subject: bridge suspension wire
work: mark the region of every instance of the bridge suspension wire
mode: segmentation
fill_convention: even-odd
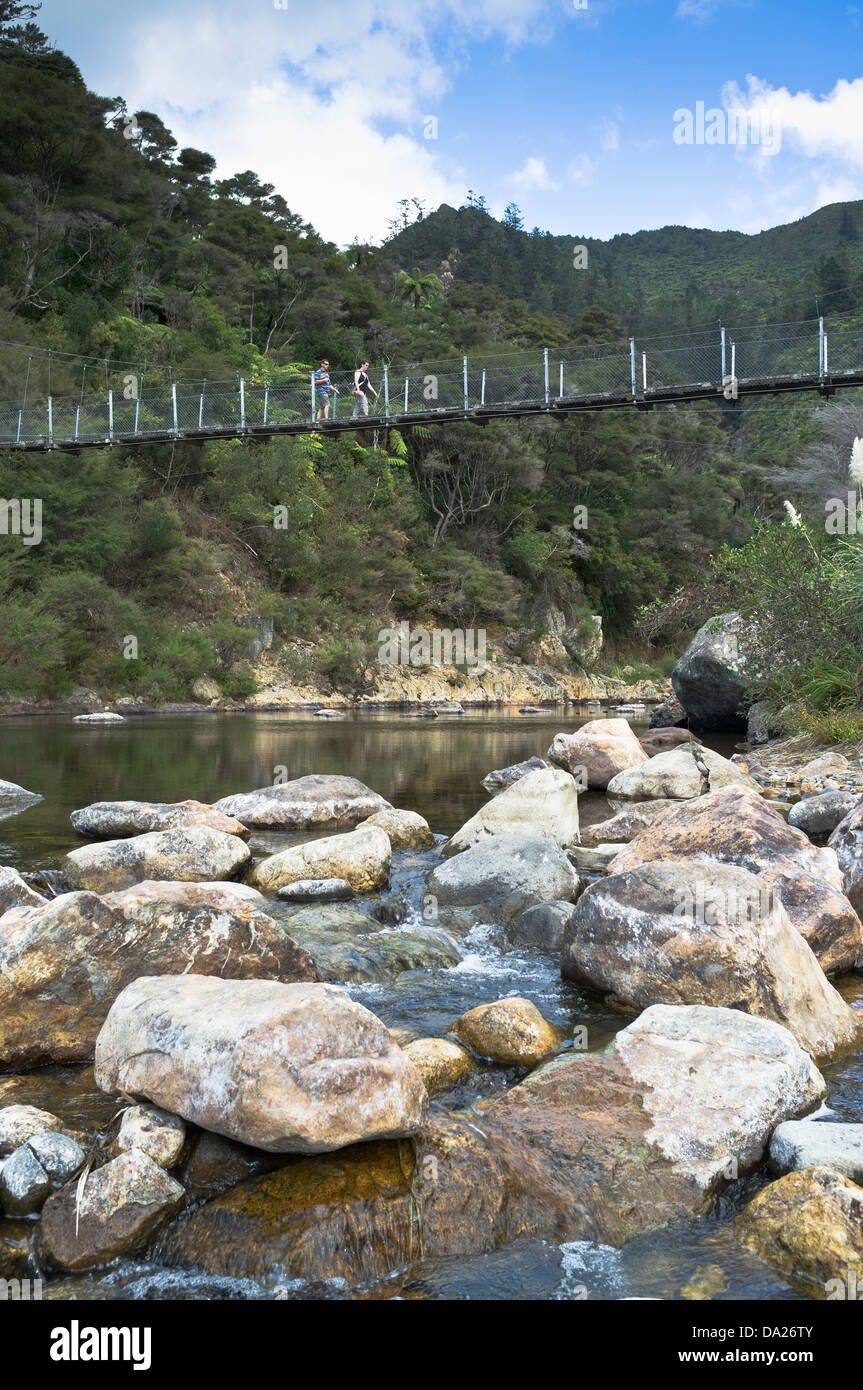
[[[36,449],[93,447],[183,439],[196,440],[349,431],[557,414],[591,410],[680,406],[698,400],[815,390],[826,396],[840,387],[863,386],[863,313],[773,324],[731,326],[568,346],[384,366],[383,390],[366,415],[349,413],[354,373],[333,371],[328,380],[339,392],[324,389],[299,365],[266,369],[263,380],[248,381],[240,370],[233,381],[180,381],[168,367],[168,381],[146,381],[152,364],[143,372],[126,375],[122,392],[112,389],[107,359],[95,359],[105,372],[105,392],[65,396],[32,397],[29,368],[23,402],[0,403],[0,446]]]

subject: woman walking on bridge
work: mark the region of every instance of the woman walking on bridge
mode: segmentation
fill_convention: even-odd
[[[353,419],[361,412],[367,416],[369,412],[369,406],[367,394],[370,390],[377,401],[378,393],[371,385],[368,373],[369,362],[364,358],[354,375],[354,385],[353,394],[356,398],[352,415]]]

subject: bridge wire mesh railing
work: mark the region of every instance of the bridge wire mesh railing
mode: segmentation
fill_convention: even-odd
[[[502,413],[582,401],[617,401],[677,388],[718,388],[732,375],[740,382],[783,382],[863,372],[863,313],[833,317],[822,329],[817,320],[705,330],[570,347],[561,352],[537,350],[396,366],[370,374],[379,398],[369,395],[368,414],[357,408],[356,419],[374,421],[485,411]],[[44,397],[0,403],[0,445],[68,445],[181,436],[235,434],[283,427],[310,428],[326,403],[330,421],[354,418],[353,372],[332,372],[333,391],[324,398],[310,378],[297,375],[268,384],[243,381],[152,383],[126,390],[78,396]]]

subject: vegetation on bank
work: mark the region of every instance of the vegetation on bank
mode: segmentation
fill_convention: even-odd
[[[719,611],[738,611],[747,623],[747,658],[759,672],[751,693],[767,704],[769,721],[777,732],[810,734],[821,743],[858,743],[863,741],[863,436],[852,445],[846,488],[818,512],[811,508],[806,516],[788,499],[783,520],[760,520],[748,541],[740,547],[723,546],[697,583],[681,588],[666,605],[653,604],[641,614],[641,628],[654,639],[688,629]]]
[[[785,402],[771,413],[718,403],[665,413],[614,412],[593,417],[414,430],[411,434],[165,445],[44,456],[0,451],[0,498],[42,498],[43,538],[37,546],[0,536],[0,690],[9,698],[69,694],[76,685],[153,700],[187,698],[197,676],[213,675],[229,696],[250,691],[249,633],[234,620],[249,613],[271,618],[298,680],[355,692],[381,627],[405,618],[417,627],[485,628],[529,645],[561,615],[572,632],[602,615],[609,669],[666,674],[686,626],[635,634],[641,607],[696,586],[708,556],[719,555],[715,575],[747,563],[781,509],[792,461],[809,458],[837,407]],[[480,198],[427,215],[409,199],[384,246],[333,247],[251,170],[215,181],[212,155],[178,145],[159,117],[89,93],[72,59],[54,50],[33,22],[37,6],[0,1],[0,398],[77,395],[135,379],[285,382],[327,355],[335,373],[350,371],[367,354],[375,382],[385,363],[449,361],[465,353],[524,351],[703,323],[728,310],[749,317],[802,313],[812,290],[831,295],[844,275],[853,300],[863,263],[856,203],[757,238],[671,229],[590,245],[590,270],[573,271],[571,239],[524,231],[517,208],[496,223]],[[575,509],[585,508],[586,525],[573,528]]]

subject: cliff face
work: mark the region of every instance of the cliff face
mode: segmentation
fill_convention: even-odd
[[[542,701],[635,700],[658,700],[671,691],[669,683],[639,682],[630,686],[621,680],[598,675],[573,675],[525,664],[495,662],[481,675],[467,675],[452,666],[422,671],[408,667],[376,666],[369,686],[356,702],[357,706],[412,703],[428,705],[450,702],[472,705],[538,703]],[[259,690],[244,702],[250,708],[283,705],[287,707],[315,703],[335,708],[354,704],[347,696],[322,691],[313,685],[294,684],[276,669],[259,668]]]

